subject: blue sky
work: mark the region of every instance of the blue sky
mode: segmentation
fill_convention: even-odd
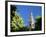
[[[31,13],[31,11],[35,20],[35,17],[40,16],[41,16],[41,12],[42,14],[41,10],[42,10],[41,6],[30,6],[26,5],[28,6],[24,5],[16,5],[17,10],[16,10],[18,14],[21,14],[19,15],[23,18],[25,26],[28,26],[29,22],[28,19],[29,21],[29,16]]]

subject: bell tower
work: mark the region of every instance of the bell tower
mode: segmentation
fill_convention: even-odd
[[[35,28],[35,22],[32,12],[31,12],[29,21],[30,23],[29,31],[30,30],[36,29]]]

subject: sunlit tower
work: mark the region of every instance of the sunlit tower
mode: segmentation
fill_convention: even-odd
[[[31,12],[29,21],[30,23],[30,25],[29,30],[34,29],[35,29],[35,22],[32,12]]]

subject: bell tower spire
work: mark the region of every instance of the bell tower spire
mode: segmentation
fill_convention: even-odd
[[[35,27],[35,21],[32,13],[31,11],[30,18],[30,26],[29,30],[36,28]]]

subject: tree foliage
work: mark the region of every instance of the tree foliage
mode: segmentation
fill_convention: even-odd
[[[22,23],[24,23],[22,18],[16,14],[16,8],[17,10],[16,6],[12,5],[11,6],[11,18],[10,25],[11,23],[10,27],[11,25],[11,31],[14,31],[12,32],[19,30],[23,28],[24,24]]]
[[[42,26],[42,19],[43,18],[40,17],[36,18],[36,21],[35,30],[41,30]]]

